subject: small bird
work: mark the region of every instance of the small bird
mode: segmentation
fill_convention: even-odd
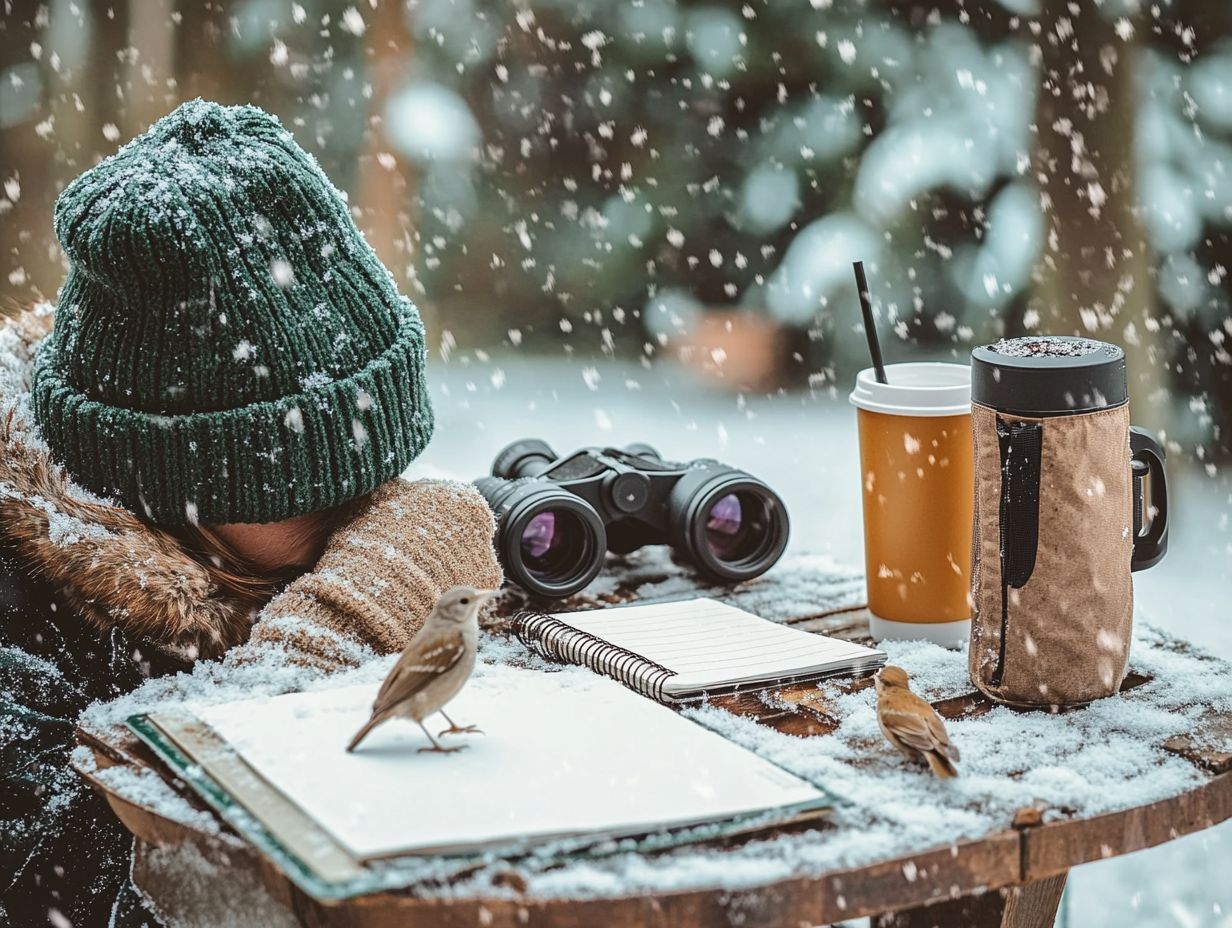
[[[941,778],[955,777],[958,773],[955,763],[959,760],[959,751],[951,744],[943,721],[929,703],[911,691],[907,672],[898,666],[887,665],[875,676],[875,685],[878,697],[877,712],[879,726],[886,740],[908,759],[916,763],[926,761],[935,775]]]
[[[375,727],[392,718],[405,717],[418,723],[431,742],[432,748],[420,748],[421,752],[453,753],[462,747],[443,748],[422,724],[425,718],[439,711],[451,727],[438,734],[483,733],[474,726],[459,727],[442,709],[461,689],[471,675],[476,661],[478,630],[478,614],[481,607],[500,591],[461,586],[450,589],[442,595],[421,629],[406,646],[379,690],[369,719],[352,739],[346,750],[351,753]]]

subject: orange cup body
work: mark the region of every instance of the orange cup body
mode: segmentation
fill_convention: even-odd
[[[867,587],[870,612],[879,618],[898,622],[933,623],[970,619],[970,577],[973,519],[973,453],[971,415],[913,416],[877,412],[857,408],[861,465]]]

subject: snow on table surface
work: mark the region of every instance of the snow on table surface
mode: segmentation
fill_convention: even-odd
[[[1131,655],[1132,667],[1152,680],[1126,692],[1058,715],[996,707],[982,715],[946,723],[962,755],[959,778],[943,782],[903,762],[882,738],[877,728],[873,688],[847,692],[835,685],[822,683],[841,722],[830,736],[799,738],[713,707],[686,708],[686,715],[835,794],[840,800],[824,829],[751,840],[729,851],[692,846],[648,857],[629,852],[561,866],[533,860],[514,865],[534,897],[581,897],[706,888],[738,889],[865,864],[976,838],[1007,828],[1018,808],[1038,803],[1050,810],[1045,816],[1090,816],[1142,805],[1187,791],[1207,779],[1197,768],[1161,748],[1168,737],[1200,730],[1199,717],[1210,711],[1232,714],[1232,675],[1227,664],[1188,648],[1176,649],[1166,636],[1139,621]],[[116,726],[132,713],[201,706],[261,695],[380,680],[394,659],[375,656],[357,669],[332,676],[290,664],[281,652],[271,651],[266,661],[246,664],[201,663],[191,673],[154,680],[114,702],[94,705],[82,715],[81,725],[96,731]],[[854,604],[863,592],[858,573],[836,567],[826,558],[801,555],[787,557],[765,579],[724,598],[778,621]],[[916,691],[933,701],[971,693],[965,654],[922,642],[884,642],[890,661],[910,671]],[[511,864],[496,859],[459,882],[441,883],[439,862],[402,861],[387,875],[420,881],[422,895],[491,896],[512,894],[492,881]],[[659,599],[698,593],[696,584],[669,566],[663,554],[650,552],[628,563],[621,583],[640,575],[643,591]],[[481,665],[511,661],[555,672],[563,684],[586,682],[587,669],[547,664],[507,637],[485,633],[481,642]],[[202,830],[182,798],[142,777],[133,798],[162,815]],[[112,785],[124,796],[125,778],[112,777]],[[681,758],[681,776],[688,776],[688,758]]]

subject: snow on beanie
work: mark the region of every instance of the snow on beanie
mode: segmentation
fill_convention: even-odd
[[[313,159],[272,116],[253,106],[228,107],[197,100],[185,104],[68,186],[55,204],[55,230],[71,264],[55,313],[54,329],[40,350],[32,378],[32,412],[52,452],[79,483],[162,525],[271,522],[325,509],[360,496],[399,474],[422,451],[432,434],[433,418],[424,376],[425,342],[422,321],[356,227],[342,197]]]

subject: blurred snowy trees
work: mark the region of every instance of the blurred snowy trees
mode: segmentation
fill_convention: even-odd
[[[1078,332],[1118,342],[1130,349],[1138,416],[1206,456],[1227,451],[1232,412],[1232,281],[1232,6],[1196,0],[859,2],[644,0],[415,0],[407,4],[276,0],[99,2],[13,2],[0,25],[0,277],[10,304],[53,295],[61,272],[50,231],[50,205],[61,184],[184,98],[199,94],[230,102],[253,101],[279,114],[349,193],[362,228],[450,345],[495,343],[651,355],[688,343],[716,311],[747,310],[785,329],[780,381],[844,385],[860,358],[849,261],[867,261],[892,353],[966,354],[969,345],[1008,331]]]

